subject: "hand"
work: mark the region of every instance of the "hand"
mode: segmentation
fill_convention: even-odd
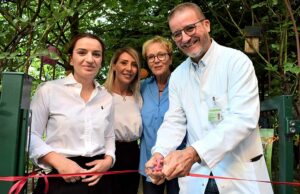
[[[62,155],[55,152],[51,152],[39,159],[48,164],[57,170],[59,174],[75,174],[85,172],[85,169],[81,168],[77,163],[67,158]],[[80,180],[80,176],[63,176],[62,178],[67,182],[72,183],[76,182],[76,181]]]
[[[56,169],[59,173],[60,174],[75,174],[82,173],[86,171],[86,169],[81,168],[77,163],[71,160],[66,158],[66,160],[65,161],[60,164],[62,165],[57,166]],[[82,178],[79,176],[64,176],[62,177],[66,182],[73,183],[80,180]]]
[[[113,160],[111,156],[106,155],[104,159],[95,160],[91,162],[87,163],[86,162],[86,166],[93,167],[85,172],[87,173],[100,172],[105,172],[109,170],[113,162]],[[90,183],[88,185],[88,186],[92,186],[96,185],[103,175],[92,175],[94,176],[86,177],[84,176],[82,180],[82,182]]]
[[[166,156],[164,160],[164,164],[162,172],[165,176],[167,180],[170,180],[177,177],[180,177],[188,175],[193,164],[196,162],[200,161],[200,157],[199,157],[197,152],[196,151],[193,147],[187,147],[186,149],[182,150],[177,150],[172,152],[168,155]]]
[[[163,173],[162,172],[164,160],[164,157],[159,153],[155,153],[151,158],[145,165],[145,171],[146,173],[150,178],[152,182],[153,183],[158,185],[162,184],[165,180],[165,177]]]

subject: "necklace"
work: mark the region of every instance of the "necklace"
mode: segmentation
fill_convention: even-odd
[[[124,103],[126,100],[126,93],[125,95],[121,95],[123,99]]]
[[[160,93],[162,93],[164,91],[165,85],[158,85],[159,94]]]
[[[126,98],[128,94],[127,90],[123,95],[122,92],[118,92],[115,90],[113,90],[113,92],[121,96],[123,101],[125,102],[126,100]]]
[[[126,99],[129,94],[130,96],[130,91],[127,90],[122,92],[120,91],[114,90],[112,91],[122,97],[124,103],[125,102],[126,102],[127,99]]]

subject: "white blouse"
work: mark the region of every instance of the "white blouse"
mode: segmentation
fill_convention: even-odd
[[[139,104],[136,99],[132,96],[126,96],[124,97],[118,94],[114,93],[113,93],[114,115],[114,129],[116,138],[116,142],[117,141],[127,142],[134,141],[140,138],[142,130],[142,123]]]
[[[52,151],[59,153],[67,157],[82,156],[91,157],[97,155],[104,154],[109,155],[115,158],[115,138],[113,129],[112,96],[95,81],[95,88],[89,100],[86,103],[80,96],[82,85],[75,80],[71,73],[69,76],[63,79],[55,80],[44,83],[39,87],[31,103],[32,119],[31,128],[30,157],[34,163],[43,168],[50,167],[41,163],[38,159]]]

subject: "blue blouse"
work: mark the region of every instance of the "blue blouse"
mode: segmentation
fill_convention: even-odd
[[[164,90],[161,96],[159,96],[159,90],[154,76],[146,79],[142,81],[141,86],[141,95],[143,99],[143,105],[141,111],[143,130],[142,135],[140,141],[141,148],[140,149],[140,164],[139,166],[140,172],[143,176],[147,176],[144,171],[145,167],[145,163],[152,157],[151,150],[155,144],[157,136],[157,132],[164,119],[164,116],[169,107],[169,100],[168,96],[169,92],[168,85],[169,81],[168,81]]]

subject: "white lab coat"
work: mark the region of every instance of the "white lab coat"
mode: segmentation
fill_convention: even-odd
[[[187,144],[194,147],[202,160],[201,164],[195,163],[190,172],[208,175],[212,171],[215,176],[221,176],[245,179],[269,181],[269,178],[264,158],[254,162],[249,161],[254,157],[263,153],[262,146],[257,125],[259,117],[259,101],[257,81],[252,63],[248,57],[240,51],[219,45],[212,39],[212,45],[198,64],[192,63],[190,57],[185,61],[172,73],[169,84],[169,96],[170,104],[169,109],[165,116],[163,124],[158,131],[156,145],[152,148],[152,153],[158,152],[165,156],[178,146],[187,132]],[[243,181],[236,181],[216,179],[220,194],[273,194],[271,184]],[[185,177],[179,179],[180,189],[180,194],[199,194],[204,193],[208,179],[203,178]],[[208,116],[209,110],[215,107],[221,108],[222,119],[221,121],[213,123],[208,120]]]

